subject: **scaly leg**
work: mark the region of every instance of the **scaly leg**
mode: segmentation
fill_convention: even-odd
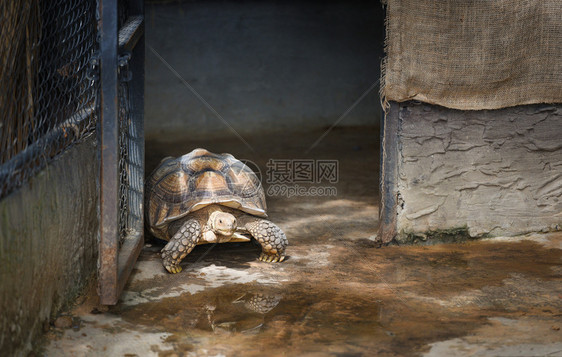
[[[245,227],[248,231],[258,242],[262,248],[262,252],[259,259],[266,262],[282,262],[285,258],[285,249],[288,245],[288,241],[283,231],[273,223],[267,220],[257,219],[246,223]]]
[[[163,264],[169,273],[179,273],[182,269],[179,264],[194,248],[201,237],[201,227],[198,221],[193,219],[185,222],[161,251],[162,254]]]

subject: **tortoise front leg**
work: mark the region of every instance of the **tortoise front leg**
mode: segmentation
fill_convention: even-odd
[[[266,262],[282,262],[285,258],[285,249],[288,245],[288,241],[283,231],[273,223],[267,220],[261,219],[255,219],[245,224],[245,228],[258,242],[262,248],[262,252],[259,259]]]
[[[201,226],[197,220],[192,219],[183,223],[178,230],[162,250],[162,254],[163,264],[167,271],[171,273],[179,273],[182,269],[180,265],[181,260],[185,258],[194,248],[201,237]]]

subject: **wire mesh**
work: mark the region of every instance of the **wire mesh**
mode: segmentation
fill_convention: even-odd
[[[130,174],[129,165],[129,150],[130,150],[128,129],[131,124],[131,110],[129,96],[129,89],[127,77],[129,76],[126,63],[127,59],[122,57],[121,64],[119,67],[119,86],[118,90],[119,106],[118,116],[119,124],[119,182],[119,228],[120,244],[129,233],[129,226],[127,220],[129,213],[129,188],[130,184],[129,179]]]
[[[97,45],[96,40],[96,0],[90,0],[12,0],[0,2],[0,198],[8,194],[21,185],[63,151],[95,130],[97,118],[98,81],[92,73]]]
[[[119,124],[120,128],[119,141],[119,151],[120,155],[119,160],[120,175],[119,196],[119,222],[120,244],[126,239],[139,233],[143,226],[138,224],[142,219],[143,183],[144,173],[141,149],[143,139],[136,127],[136,123],[131,116],[132,109],[131,107],[129,87],[128,82],[121,82],[119,86]]]
[[[118,112],[119,126],[119,166],[120,170],[119,201],[119,227],[120,245],[126,239],[134,236],[143,230],[142,219],[143,215],[142,208],[143,197],[144,167],[143,149],[144,141],[139,121],[141,121],[138,114],[143,108],[135,108],[133,102],[131,94],[131,82],[133,75],[139,75],[139,73],[133,73],[129,65],[133,53],[123,50],[118,59],[118,75],[119,79],[118,96],[119,108]],[[129,38],[138,26],[142,18],[130,17],[120,26],[119,35],[119,43],[126,42],[125,39]],[[119,18],[128,10],[119,6]]]

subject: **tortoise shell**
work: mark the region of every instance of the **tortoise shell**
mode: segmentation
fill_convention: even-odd
[[[211,204],[218,204],[237,209],[252,215],[266,217],[266,204],[264,191],[260,181],[254,172],[246,165],[229,154],[215,154],[203,149],[196,149],[191,152],[178,158],[165,158],[147,179],[145,194],[147,211],[147,221],[151,232],[159,238],[170,239],[166,235],[167,228],[170,223],[186,216],[191,213]]]

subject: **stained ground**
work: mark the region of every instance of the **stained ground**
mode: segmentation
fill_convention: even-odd
[[[198,246],[182,263],[184,271],[174,275],[165,272],[158,253],[165,243],[148,238],[119,304],[112,307],[98,306],[95,288],[81,298],[74,309],[66,313],[72,322],[68,328],[51,326],[44,354],[50,356],[302,356],[393,356],[416,355],[443,356],[463,355],[492,356],[562,355],[562,234],[557,232],[506,238],[497,238],[453,244],[378,247],[374,240],[378,223],[378,131],[369,128],[332,130],[314,149],[309,146],[325,132],[294,133],[286,132],[254,138],[246,145],[235,137],[201,141],[190,139],[167,142],[148,140],[146,146],[146,171],[151,171],[163,157],[180,155],[200,146],[212,151],[233,153],[236,157],[251,160],[260,168],[264,185],[268,190],[268,162],[286,160],[325,160],[338,162],[338,182],[287,182],[289,186],[336,188],[334,196],[268,195],[269,217],[285,231],[290,242],[285,263],[271,264],[258,261],[259,247],[251,243],[242,243]]]

